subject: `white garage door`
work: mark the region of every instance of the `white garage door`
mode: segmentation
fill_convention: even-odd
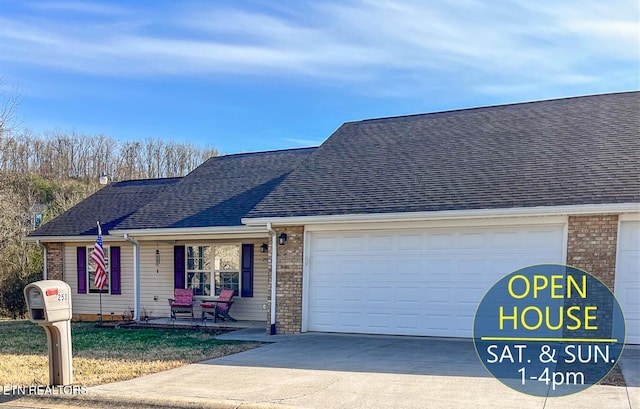
[[[476,308],[484,293],[501,277],[519,268],[534,264],[563,262],[563,225],[547,226],[388,231],[320,232],[310,233],[310,252],[307,306],[307,327],[308,331],[471,337],[472,323]]]
[[[620,227],[618,249],[618,255],[615,285],[615,293],[620,303],[625,315],[627,333],[626,338],[626,343],[640,344],[640,222],[621,222]]]

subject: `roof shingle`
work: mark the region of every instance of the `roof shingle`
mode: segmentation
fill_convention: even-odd
[[[627,92],[526,103],[345,123],[307,160],[250,212],[248,217],[276,217],[530,207],[543,206],[640,202],[640,92]]]
[[[286,150],[229,155],[211,158],[197,168],[169,190],[163,192],[120,224],[118,229],[182,228],[220,226],[239,226],[243,217],[270,192],[301,162],[313,153],[316,148]]]
[[[67,211],[42,226],[30,234],[29,237],[54,236],[70,236],[97,235],[97,228],[96,221],[100,221],[103,234],[108,234],[110,230],[119,227],[120,223],[163,191],[178,183],[181,178],[170,178],[166,179],[137,180],[117,182],[106,186]]]

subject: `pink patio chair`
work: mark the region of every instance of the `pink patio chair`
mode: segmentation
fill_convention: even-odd
[[[217,322],[217,319],[228,320],[235,322],[237,320],[229,315],[229,311],[233,303],[234,291],[226,289],[221,291],[218,299],[210,302],[204,302],[199,305],[202,307],[202,320],[205,321],[205,314],[211,314],[214,318],[214,322]]]
[[[169,300],[171,308],[171,318],[176,320],[176,313],[190,313],[193,320],[194,317],[193,314],[193,289],[180,289],[176,288],[174,291],[174,298]]]

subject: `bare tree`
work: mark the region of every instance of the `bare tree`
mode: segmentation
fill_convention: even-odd
[[[2,78],[0,78],[0,139],[7,135],[17,130],[20,124],[19,120],[17,119],[16,112],[17,108],[21,101],[21,95],[15,87],[7,91],[6,81]]]

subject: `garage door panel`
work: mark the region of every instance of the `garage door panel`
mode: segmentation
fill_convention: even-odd
[[[530,229],[525,232],[526,238],[527,246],[532,249],[551,249],[558,245],[562,243],[563,239],[563,232],[561,231],[550,229],[538,230],[534,230]]]
[[[530,259],[542,262],[562,262],[562,226],[534,228],[508,227],[489,229],[452,229],[343,233],[310,233],[311,245],[308,286],[307,329],[317,331],[447,336],[470,336],[471,325],[477,304],[490,286],[506,273],[529,264]],[[532,252],[528,246],[529,241],[540,241],[542,237],[554,239]]]
[[[620,237],[620,251],[630,251],[636,253],[640,247],[640,229],[638,226],[640,222],[621,222]]]
[[[618,250],[618,255],[614,290],[623,310],[625,317],[627,334],[626,339],[627,343],[640,344],[640,222],[625,221],[620,223]]]
[[[427,233],[427,249],[432,250],[436,250],[440,249],[445,250],[449,250],[453,246],[454,240],[454,233]]]
[[[420,289],[413,287],[404,287],[406,288],[399,287],[395,292],[397,303],[400,305],[412,304],[413,305],[417,304],[421,302],[421,293],[423,293],[422,289]]]
[[[521,244],[521,239],[522,235],[517,231],[498,231],[491,233],[491,239],[494,244],[496,248],[507,249],[511,249],[518,248]]]
[[[416,233],[405,233],[403,234],[399,234],[397,238],[397,245],[399,250],[410,252],[416,250],[421,250],[423,247],[424,235]]]
[[[458,245],[460,249],[484,249],[486,245],[486,234],[482,232],[474,232],[472,233],[460,233],[458,236]]]

